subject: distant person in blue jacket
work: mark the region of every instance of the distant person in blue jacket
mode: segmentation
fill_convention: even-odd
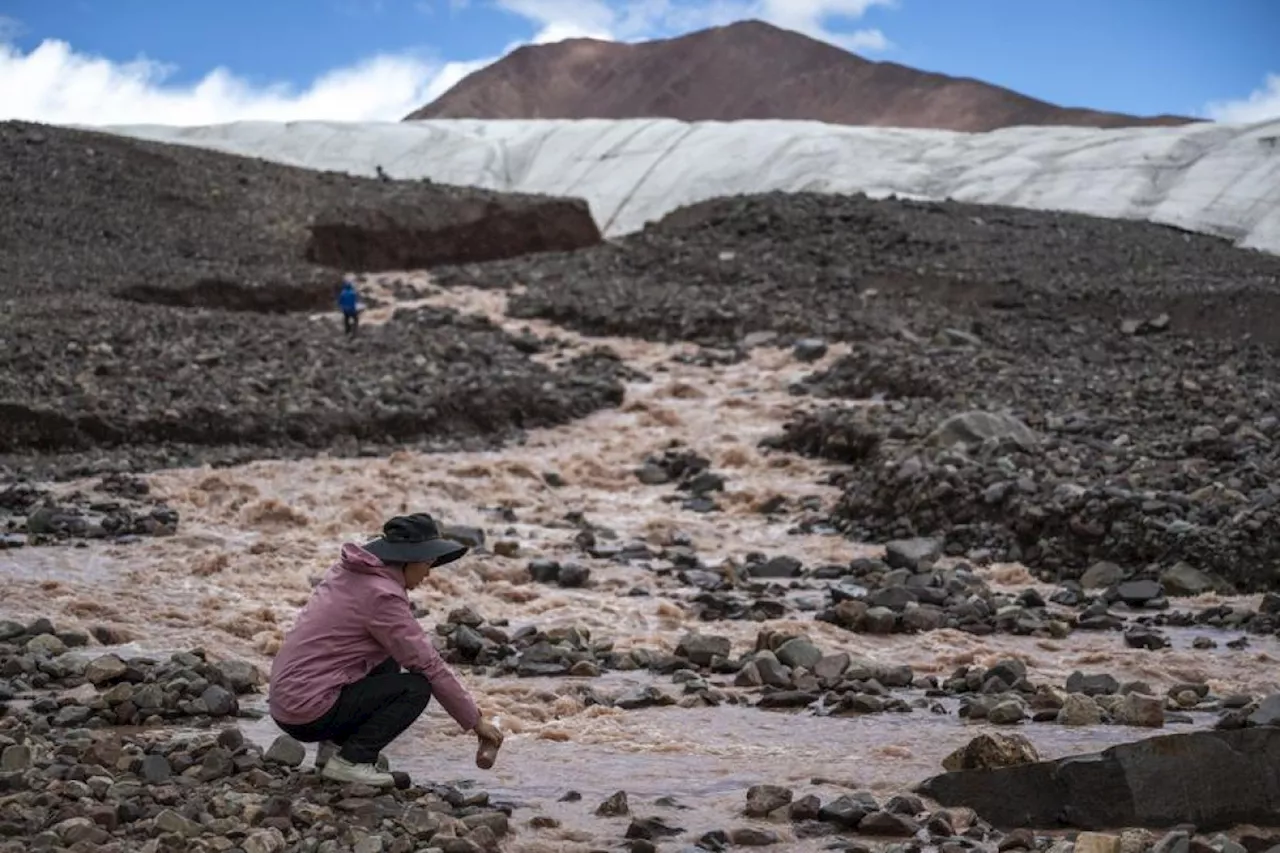
[[[352,281],[348,278],[343,280],[343,285],[338,297],[338,304],[343,315],[344,331],[348,336],[354,336],[358,330],[359,314],[359,307],[358,294]]]

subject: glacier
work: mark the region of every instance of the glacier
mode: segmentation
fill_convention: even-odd
[[[1280,254],[1280,120],[1249,124],[1198,123],[1186,126],[1105,130],[1071,127],[1019,127],[979,133],[846,126],[800,121],[685,122],[668,119],[584,120],[489,120],[459,119],[410,122],[244,121],[203,126],[113,125],[83,128],[169,143],[184,144],[308,168],[373,176],[380,165],[391,177],[585,198],[604,235],[611,237],[634,231],[678,207],[719,196],[772,191],[803,191],[973,202],[1146,220],[1229,239],[1239,246]]]

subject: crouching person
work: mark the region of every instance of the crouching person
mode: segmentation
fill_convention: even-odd
[[[269,710],[278,727],[303,743],[319,743],[316,765],[326,779],[385,787],[395,785],[383,750],[423,714],[432,696],[464,730],[476,733],[482,747],[501,745],[502,733],[482,717],[474,701],[445,662],[413,616],[407,592],[418,587],[434,568],[453,562],[467,553],[465,546],[440,538],[438,526],[428,514],[393,517],[383,526],[383,536],[363,545],[344,544],[339,558],[317,586],[286,637],[271,669]]]

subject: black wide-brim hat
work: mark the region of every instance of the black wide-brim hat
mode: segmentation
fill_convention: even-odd
[[[441,537],[439,526],[428,513],[416,513],[411,515],[393,517],[384,524],[382,536],[367,543],[362,547],[384,563],[428,562],[436,567],[458,559],[467,553],[468,548],[458,542]]]

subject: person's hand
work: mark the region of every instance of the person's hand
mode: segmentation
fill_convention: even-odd
[[[498,728],[486,719],[482,719],[474,726],[474,731],[480,740],[495,745],[500,746],[503,741],[503,734]]]

